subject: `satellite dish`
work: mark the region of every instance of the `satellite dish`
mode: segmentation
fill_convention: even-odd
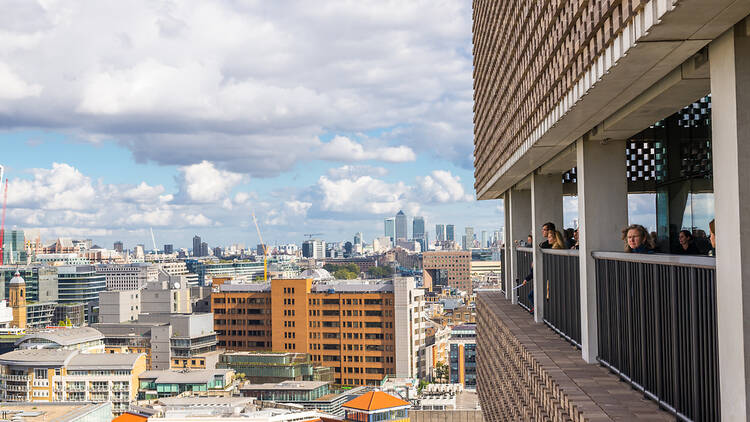
[[[175,282],[173,286],[175,288],[173,289],[178,289],[180,288],[180,284],[179,282]]]

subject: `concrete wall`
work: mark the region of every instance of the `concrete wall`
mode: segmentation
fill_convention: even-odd
[[[99,322],[104,323],[117,323],[129,321],[136,321],[140,312],[140,292],[136,290],[128,291],[108,291],[100,292],[99,297],[100,305]]]

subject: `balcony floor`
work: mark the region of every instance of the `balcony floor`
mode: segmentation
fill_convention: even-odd
[[[657,421],[674,421],[674,417],[604,368],[595,364],[587,364],[582,360],[580,351],[564,340],[544,324],[537,324],[527,311],[505,299],[504,295],[496,292],[482,292],[478,299],[479,335],[484,339],[478,337],[479,357],[479,394],[486,421],[493,421],[520,417],[524,420],[557,420],[622,421],[640,420]]]

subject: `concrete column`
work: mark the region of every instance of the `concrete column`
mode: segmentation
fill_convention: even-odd
[[[596,251],[622,251],[621,230],[628,225],[628,211],[625,146],[624,141],[585,141],[581,139],[577,141],[577,176],[579,227],[579,249],[582,357],[587,363],[595,363],[598,352],[598,330],[595,262],[590,253]]]
[[[517,241],[521,240],[525,241],[529,233],[531,233],[531,196],[529,190],[517,190],[511,189],[509,192],[510,199],[509,203],[510,207],[510,223],[510,246],[511,264],[510,268],[511,274],[511,286],[516,278],[517,268],[517,255],[514,248]],[[511,300],[513,304],[518,304],[518,299],[517,290],[511,288]]]
[[[506,296],[507,300],[512,300],[513,280],[513,273],[510,271],[512,258],[511,254],[513,250],[513,243],[510,234],[510,189],[503,194],[504,212],[504,219],[503,242],[505,246],[504,253],[504,266],[503,270],[504,278],[503,282],[505,286]]]
[[[538,245],[544,241],[541,230],[544,223],[551,222],[559,229],[563,229],[562,180],[562,174],[553,174],[549,175],[533,173],[531,182],[532,225],[533,229],[534,253],[533,259],[534,275],[534,318],[536,322],[543,322],[544,300],[546,293],[546,282],[544,276],[542,253]]]
[[[746,241],[750,235],[750,139],[750,36],[750,18],[742,23],[737,25],[712,42],[709,47],[712,104],[713,180],[715,195],[715,221],[717,244],[716,272],[717,290],[717,318],[721,405],[722,420],[750,420],[750,292],[750,245]]]

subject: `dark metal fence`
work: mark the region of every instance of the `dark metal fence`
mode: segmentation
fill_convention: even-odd
[[[516,247],[516,280],[515,287],[522,283],[527,276],[532,272],[533,254],[533,249],[528,247]],[[533,297],[529,297],[533,289],[533,279],[521,287],[517,288],[518,300],[518,304],[530,312],[534,305]]]
[[[714,258],[664,255],[643,255],[603,252],[592,254],[596,262],[599,342],[599,361],[635,387],[683,420],[692,421],[720,421],[719,374],[718,368],[715,263]]]
[[[580,280],[579,256],[579,250],[542,249],[545,284],[544,322],[567,340],[580,348],[581,344]]]
[[[504,295],[506,293],[506,289],[505,276],[506,271],[505,264],[505,248],[501,246],[500,251],[500,274],[499,278],[500,290]]]

